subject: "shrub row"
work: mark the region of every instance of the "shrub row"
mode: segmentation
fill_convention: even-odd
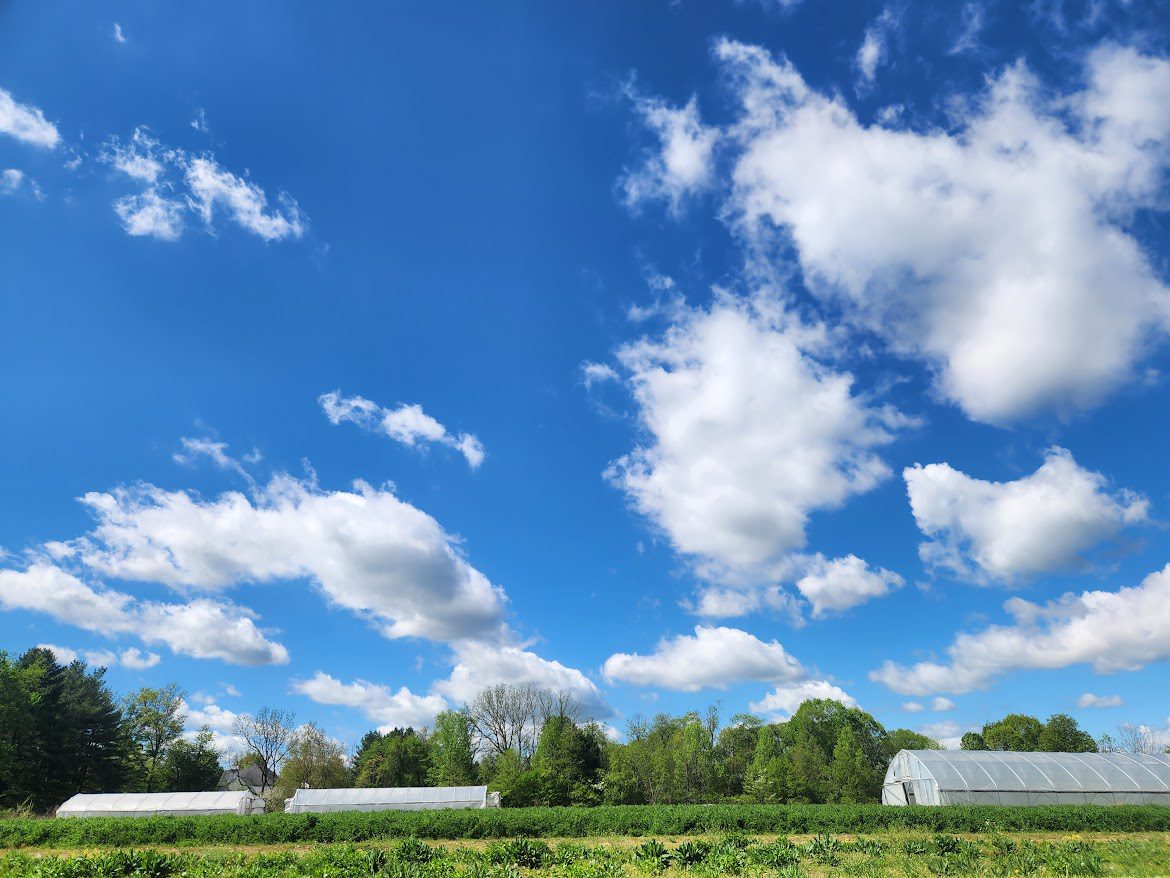
[[[895,807],[872,805],[680,805],[676,806],[610,806],[591,808],[555,808],[358,812],[229,816],[0,820],[0,848],[171,845],[261,845],[287,843],[333,843],[413,837],[431,839],[622,836],[639,837],[730,833],[765,834],[863,833],[902,829],[957,833],[1000,831],[1107,832],[1170,832],[1170,808],[1153,806],[1073,806],[997,807],[993,806]]]
[[[990,844],[980,845],[946,834],[895,843],[868,839],[845,841],[823,834],[798,845],[784,838],[760,844],[742,836],[728,836],[717,842],[689,841],[671,848],[654,838],[633,849],[561,843],[552,848],[541,840],[521,839],[494,842],[484,850],[435,848],[417,839],[405,839],[389,849],[362,849],[347,845],[326,846],[307,853],[201,855],[168,853],[149,850],[123,850],[72,857],[40,857],[15,852],[0,857],[0,878],[272,878],[489,878],[517,878],[534,870],[547,870],[556,878],[631,878],[681,870],[698,878],[720,878],[727,875],[802,875],[804,864],[833,867],[865,864],[904,868],[913,862],[924,863],[931,875],[984,875],[1029,875],[1092,876],[1103,874],[1105,861],[1098,845],[1078,840],[1055,842],[1015,842],[1003,836],[992,837]]]

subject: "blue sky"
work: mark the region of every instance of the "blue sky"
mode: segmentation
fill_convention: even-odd
[[[355,5],[342,12],[315,4],[10,3],[0,7],[0,364],[0,461],[0,644],[14,652],[42,642],[106,665],[117,690],[176,680],[188,691],[192,719],[228,734],[232,715],[279,702],[351,743],[372,726],[422,723],[498,678],[569,689],[618,731],[631,715],[705,707],[780,717],[810,694],[854,701],[885,722],[950,738],[1010,711],[1074,713],[1095,735],[1132,721],[1166,733],[1170,611],[1164,434],[1168,423],[1170,58],[1165,4],[844,4],[664,1],[635,4]]]

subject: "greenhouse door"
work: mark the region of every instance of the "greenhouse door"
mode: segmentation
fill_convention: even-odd
[[[912,782],[903,782],[903,789],[906,801],[908,805],[912,805],[916,804],[915,795]]]

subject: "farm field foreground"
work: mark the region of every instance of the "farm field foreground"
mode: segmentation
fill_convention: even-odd
[[[900,831],[857,835],[677,837],[665,838],[597,838],[586,840],[499,839],[425,842],[415,838],[348,844],[82,850],[74,849],[10,852],[0,855],[0,878],[258,878],[262,876],[353,878],[381,876],[396,878],[636,878],[644,876],[705,876],[728,875],[788,878],[840,875],[867,876],[1161,876],[1170,874],[1170,836],[1160,832],[1075,834],[990,832],[962,834]]]

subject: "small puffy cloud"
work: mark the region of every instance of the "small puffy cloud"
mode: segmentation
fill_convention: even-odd
[[[947,568],[966,578],[1005,582],[1077,565],[1085,551],[1114,536],[1124,527],[1147,519],[1148,502],[1128,490],[1112,491],[1103,475],[1080,467],[1068,451],[1055,447],[1047,450],[1044,462],[1035,473],[1012,482],[994,482],[975,479],[944,463],[909,467],[903,473],[916,523],[929,540],[920,546],[920,555],[927,566]]]
[[[627,93],[640,120],[658,139],[658,147],[648,152],[643,165],[626,173],[620,184],[626,204],[633,209],[649,200],[665,200],[676,213],[686,198],[707,188],[712,182],[715,149],[719,136],[718,129],[706,126],[700,121],[696,98],[692,97],[684,107],[673,107],[658,99],[640,96],[631,87]]]
[[[931,710],[935,712],[946,712],[954,709],[955,703],[951,700],[945,697],[940,696],[934,698],[931,703]]]
[[[902,704],[902,711],[909,713],[918,713],[924,711],[925,709],[924,705],[918,702],[906,702]]]
[[[43,613],[62,623],[107,636],[125,634],[136,636],[146,643],[164,643],[175,653],[200,658],[215,658],[231,663],[247,665],[281,664],[288,661],[288,651],[280,644],[269,640],[254,622],[254,614],[238,605],[201,600],[180,604],[138,600],[128,594],[93,586],[52,564],[37,560],[24,570],[0,569],[0,608]],[[129,657],[128,667],[148,667],[155,663],[151,656],[134,650]]]
[[[113,37],[116,42],[120,44],[125,44],[127,40],[120,24],[115,22],[113,26]]]
[[[360,680],[347,684],[319,670],[311,679],[292,682],[292,690],[320,704],[345,706],[359,710],[367,718],[379,725],[380,730],[387,731],[392,728],[421,727],[430,726],[436,715],[449,707],[444,698],[438,695],[416,695],[404,686],[395,691],[388,687]]]
[[[61,139],[57,128],[45,118],[44,113],[34,106],[18,103],[8,91],[0,87],[0,134],[6,134],[28,144],[49,148],[55,148]]]
[[[482,464],[485,454],[483,446],[474,435],[466,433],[456,435],[448,432],[445,426],[429,415],[417,404],[402,404],[395,408],[389,408],[359,396],[344,397],[338,390],[320,395],[318,401],[330,422],[335,425],[345,422],[353,423],[366,430],[384,435],[410,447],[415,447],[422,443],[435,443],[457,450],[463,455],[472,469],[476,469]]]
[[[456,541],[430,515],[396,497],[392,490],[357,482],[352,491],[322,491],[312,482],[278,475],[251,496],[232,491],[210,500],[185,491],[167,491],[149,484],[87,494],[82,500],[97,520],[95,528],[83,538],[54,546],[59,555],[73,558],[100,574],[129,580],[161,583],[182,591],[218,591],[250,583],[310,579],[331,602],[375,622],[387,637],[417,636],[442,641],[472,636],[495,637],[502,631],[505,593],[466,561]],[[194,601],[185,611],[193,623],[199,615],[214,613],[214,605]],[[209,617],[202,624],[219,628],[225,638],[232,636],[231,625]],[[96,606],[87,617],[104,610]]]
[[[0,170],[0,194],[11,194],[20,189],[25,177],[24,173],[18,169],[9,169]]]
[[[496,645],[479,641],[463,641],[454,644],[454,666],[448,678],[435,683],[432,688],[458,705],[468,703],[481,689],[503,681],[516,684],[528,684],[573,696],[588,717],[599,721],[614,717],[614,712],[596,685],[579,670],[540,656],[530,650],[514,645]]]
[[[785,651],[778,641],[765,642],[742,630],[726,627],[713,627],[698,625],[692,634],[660,639],[655,653],[648,655],[616,653],[604,662],[603,673],[608,680],[643,686],[657,686],[669,689],[692,692],[711,687],[720,688],[746,681],[775,682],[797,682],[806,674],[799,661]]]
[[[771,299],[760,297],[748,303],[723,295],[708,309],[689,309],[679,315],[662,337],[644,337],[618,351],[647,441],[610,465],[606,477],[625,491],[633,507],[664,533],[677,551],[693,560],[702,578],[725,584],[775,582],[777,568],[790,564],[789,553],[804,546],[806,525],[812,512],[839,507],[850,497],[869,490],[889,476],[889,469],[877,453],[908,420],[890,407],[874,406],[853,392],[853,376],[832,370],[814,355],[826,345],[824,328],[808,326]]]
[[[857,701],[841,688],[827,681],[821,680],[806,680],[798,682],[780,685],[759,701],[750,703],[749,708],[753,713],[761,713],[776,719],[784,719],[794,713],[804,701],[816,699],[828,699],[838,701],[849,707],[857,707]]]
[[[813,618],[836,612],[840,612],[873,599],[882,597],[905,584],[901,576],[883,568],[871,569],[865,561],[851,554],[841,558],[826,559],[818,554],[811,560],[804,574],[796,583],[796,588],[811,604]]]
[[[151,237],[165,241],[176,241],[182,236],[185,207],[182,202],[165,197],[153,188],[140,193],[119,197],[113,204],[114,211],[118,216],[126,233],[135,237]]]
[[[1164,207],[1164,180],[1170,157],[1170,61],[1106,43],[1085,57],[1083,86],[1054,96],[1020,63],[989,76],[984,93],[958,104],[948,127],[917,130],[862,123],[841,95],[812,88],[789,61],[756,46],[721,39],[714,50],[738,105],[717,137],[730,174],[712,183],[724,196],[718,212],[744,243],[754,275],[790,274],[786,263],[794,253],[806,288],[852,326],[875,333],[897,355],[919,359],[931,371],[937,392],[978,421],[1004,424],[1045,412],[1070,413],[1093,405],[1136,374],[1152,344],[1166,339],[1170,292],[1129,221],[1136,212]]]
[[[1111,708],[1123,706],[1124,702],[1121,696],[1116,694],[1110,695],[1098,695],[1086,692],[1079,696],[1077,700],[1077,706],[1082,709],[1097,708]]]
[[[974,633],[960,633],[946,651],[947,661],[925,661],[907,667],[888,661],[869,676],[896,692],[911,695],[923,695],[938,692],[962,693],[988,686],[994,679],[1016,670],[1054,669],[1087,663],[1100,674],[1139,669],[1170,657],[1170,564],[1163,569],[1148,575],[1139,586],[1123,588],[1115,592],[1093,591],[1067,595],[1042,605],[1013,597],[1003,605],[1014,621],[1006,625],[994,625]]]

